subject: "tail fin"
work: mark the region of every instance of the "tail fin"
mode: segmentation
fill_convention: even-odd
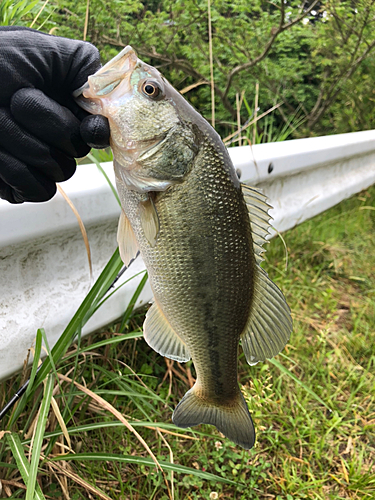
[[[246,449],[252,448],[255,442],[255,432],[253,423],[246,403],[241,393],[239,391],[237,397],[231,405],[216,405],[203,399],[196,395],[195,386],[187,392],[176,408],[173,414],[172,419],[175,425],[184,428],[194,426],[202,423],[207,424],[215,425],[219,431],[236,444]]]

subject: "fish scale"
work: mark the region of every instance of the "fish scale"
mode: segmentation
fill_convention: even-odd
[[[260,266],[269,226],[268,206],[264,196],[255,189],[240,184],[226,149],[217,133],[155,69],[139,60],[131,47],[127,47],[94,75],[82,89],[78,102],[87,111],[106,115],[109,121],[117,187],[123,211],[119,220],[118,240],[122,259],[127,266],[139,250],[147,267],[154,300],[146,315],[144,326],[144,339],[153,349],[162,355],[181,362],[193,360],[197,376],[196,384],[184,396],[173,413],[173,422],[180,427],[189,427],[202,423],[213,424],[233,442],[247,449],[255,444],[255,432],[251,417],[237,381],[238,348],[240,341],[249,365],[270,358],[282,350],[289,338],[292,327],[290,311],[281,292]]]

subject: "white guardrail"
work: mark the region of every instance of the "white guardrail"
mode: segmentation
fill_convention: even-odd
[[[0,199],[0,380],[5,378],[20,369],[40,327],[45,329],[51,347],[59,337],[91,286],[85,246],[74,215],[59,192],[50,202],[38,204],[11,205]],[[261,188],[274,208],[271,212],[276,230],[284,231],[317,214],[375,183],[375,130],[347,134],[295,140],[229,149],[234,165],[241,173],[241,181]],[[93,274],[95,280],[116,248],[116,235],[119,207],[106,181],[95,165],[81,165],[72,179],[63,184],[63,188],[76,207],[86,227],[92,252]],[[132,280],[103,305],[84,328],[83,333],[87,334],[113,321],[121,316],[140,279]],[[119,285],[144,267],[139,257],[118,283]],[[150,288],[146,286],[137,305],[148,302],[152,296]],[[111,162],[102,166],[114,183],[114,177]]]

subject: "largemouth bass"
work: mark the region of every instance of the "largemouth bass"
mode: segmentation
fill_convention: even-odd
[[[245,449],[250,449],[255,443],[255,431],[248,408],[239,388],[237,377],[238,347],[240,340],[247,360],[250,365],[274,356],[283,349],[289,338],[292,327],[290,311],[281,292],[260,267],[261,256],[269,226],[268,206],[264,195],[249,186],[241,185],[226,149],[219,136],[209,124],[170,84],[157,70],[139,59],[133,49],[128,46],[96,73],[79,92],[78,102],[87,112],[105,115],[109,120],[117,188],[123,206],[118,231],[118,241],[122,259],[126,265],[140,252],[147,268],[154,299],[144,321],[144,339],[155,351],[180,363],[193,359],[197,377],[195,385],[185,395],[174,411],[172,419],[177,426],[185,428],[202,423],[212,424],[228,438]]]

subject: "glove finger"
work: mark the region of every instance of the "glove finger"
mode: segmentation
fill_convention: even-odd
[[[56,37],[60,46],[61,52],[66,51],[70,51],[70,65],[68,65],[63,69],[68,68],[69,72],[66,76],[66,87],[71,95],[78,88],[80,88],[87,80],[88,76],[92,75],[101,67],[99,50],[95,46],[88,42],[84,42],[60,37]]]
[[[36,202],[41,202],[46,201],[52,198],[56,192],[56,187],[55,183],[36,170],[28,167],[27,165],[0,149],[0,197],[12,203],[21,203],[25,201]]]
[[[28,88],[24,88],[16,92],[11,99],[11,113],[17,122],[21,125],[28,131],[45,143],[58,149],[68,156],[73,157],[82,157],[88,154],[90,148],[83,140],[80,133],[80,120],[74,116],[70,110],[62,106],[39,90]]]
[[[0,108],[0,147],[26,165],[33,167],[46,177],[56,182],[60,182],[68,179],[74,174],[76,167],[75,160],[53,147],[49,146],[32,135],[15,122],[10,112],[7,108]]]
[[[100,66],[100,58],[98,50],[91,43],[56,36],[52,36],[42,32],[22,27],[11,27],[0,39],[0,46],[2,57],[0,61],[2,79],[1,83],[0,106],[8,106],[10,98],[16,90],[26,87],[39,88],[65,106],[65,100],[77,109],[71,94],[86,82],[89,75],[95,73]]]
[[[14,192],[13,188],[7,184],[0,178],[0,198],[9,202],[13,204],[19,203],[23,203],[25,201],[23,197],[21,196],[17,196]]]
[[[83,119],[80,127],[81,135],[84,141],[90,146],[94,148],[103,149],[109,147],[110,132],[109,127],[109,123],[107,118],[101,115],[90,115]]]

